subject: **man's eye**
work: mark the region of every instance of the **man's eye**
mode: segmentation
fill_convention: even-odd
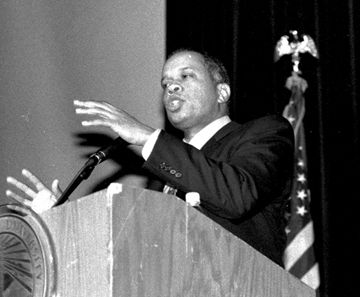
[[[182,74],[182,79],[186,79],[190,77],[193,77],[195,75],[188,73],[184,74]]]

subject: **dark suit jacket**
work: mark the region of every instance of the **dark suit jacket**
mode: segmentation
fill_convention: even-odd
[[[161,190],[165,183],[172,185],[184,193],[191,192],[199,192],[201,199],[201,210],[209,217],[277,263],[282,265],[282,255],[285,243],[285,237],[283,213],[285,202],[290,194],[293,166],[293,130],[287,120],[276,116],[269,116],[241,125],[232,121],[219,131],[199,150],[183,142],[179,139],[162,131],[148,160],[144,163],[144,167],[152,173],[161,183],[153,183],[150,189]]]

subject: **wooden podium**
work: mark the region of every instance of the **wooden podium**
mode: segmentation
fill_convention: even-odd
[[[56,296],[67,297],[116,297],[120,296],[131,297],[149,296],[153,297],[236,296],[286,297],[291,296],[315,296],[315,292],[261,254],[192,207],[176,197],[152,191],[124,186],[119,184],[112,184],[108,189],[54,208],[40,215],[46,226],[53,241],[56,260]]]

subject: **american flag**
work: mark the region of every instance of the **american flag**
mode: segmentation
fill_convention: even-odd
[[[303,95],[307,87],[306,81],[295,73],[287,79],[286,86],[292,93],[289,103],[284,109],[283,116],[288,119],[294,129],[295,139],[295,154],[294,177],[291,194],[289,198],[288,209],[286,214],[287,224],[286,230],[287,236],[287,245],[283,257],[285,269],[308,285],[314,289],[318,289],[320,284],[319,269],[314,252],[314,233],[313,222],[309,210],[311,199],[307,179],[307,165],[305,139],[303,121],[305,110],[305,101]]]

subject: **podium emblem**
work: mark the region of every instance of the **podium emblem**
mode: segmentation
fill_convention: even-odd
[[[54,248],[49,234],[45,225],[42,221],[38,214],[23,206],[9,204],[0,206],[0,296],[5,297],[49,297],[54,295],[55,291],[55,259]]]

